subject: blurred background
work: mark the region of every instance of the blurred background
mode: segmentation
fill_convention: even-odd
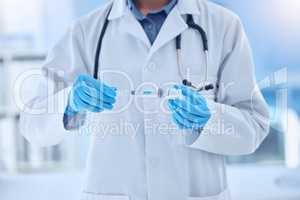
[[[14,82],[18,76],[28,69],[38,69],[45,59],[47,50],[60,38],[72,21],[101,5],[106,0],[0,0],[0,200],[17,200],[21,198],[25,200],[53,200],[78,199],[83,171],[89,142],[88,137],[74,136],[58,146],[40,149],[29,145],[24,138],[20,136],[18,126],[19,112],[15,105],[13,97]],[[234,11],[241,17],[253,48],[256,65],[257,77],[272,114],[272,126],[268,137],[258,151],[251,156],[235,157],[229,157],[228,177],[234,200],[300,200],[300,87],[300,0],[270,0],[266,1],[258,0],[217,0],[216,2]],[[29,82],[25,84],[34,84]]]

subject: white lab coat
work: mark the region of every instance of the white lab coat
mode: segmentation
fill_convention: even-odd
[[[85,121],[80,130],[81,135],[92,135],[91,146],[88,159],[86,179],[82,194],[82,200],[213,200],[229,200],[230,196],[226,179],[225,156],[251,154],[256,150],[267,135],[269,127],[267,106],[256,84],[253,61],[249,44],[241,23],[238,17],[229,11],[213,3],[202,0],[180,0],[166,20],[154,44],[151,46],[147,37],[141,26],[126,6],[126,0],[114,0],[112,10],[109,16],[110,22],[104,39],[100,62],[101,69],[99,75],[103,81],[118,88],[119,94],[116,110],[120,110],[127,103],[127,108],[117,112],[109,111],[97,114],[91,113],[81,113],[66,126],[70,128],[76,128]],[[50,53],[43,69],[45,81],[41,85],[37,95],[27,106],[21,117],[22,132],[26,138],[34,144],[44,146],[57,144],[70,134],[63,125],[63,115],[67,100],[68,92],[77,74],[93,74],[95,52],[99,36],[106,14],[112,3],[112,1],[96,11],[82,18],[73,25],[68,32]],[[183,67],[194,84],[200,84],[205,80],[204,55],[199,34],[194,30],[188,29],[184,18],[186,14],[193,14],[196,22],[207,31],[209,43],[209,55],[208,74],[209,80],[219,87],[204,94],[213,115],[200,134],[187,131],[183,133],[172,124],[169,113],[163,112],[160,108],[161,98],[141,98],[128,102],[130,89],[135,89],[143,83],[149,82],[160,87],[164,87],[171,82],[180,83],[181,79],[178,73],[175,46],[175,36],[182,34]],[[28,112],[33,108],[38,108],[39,114]],[[51,89],[45,90],[46,82],[51,85]],[[39,109],[47,107],[47,112]],[[173,128],[166,130],[166,126]]]

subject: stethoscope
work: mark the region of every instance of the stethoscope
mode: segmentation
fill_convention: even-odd
[[[189,28],[196,30],[200,35],[202,40],[203,47],[203,51],[205,55],[205,82],[206,84],[202,87],[200,87],[200,88],[196,86],[184,76],[184,74],[182,70],[183,69],[182,60],[182,38],[181,34],[176,37],[176,51],[178,66],[178,72],[182,80],[182,84],[184,85],[192,88],[198,92],[202,91],[206,91],[213,90],[214,88],[214,84],[207,84],[208,82],[208,50],[208,40],[207,35],[203,28],[197,24],[196,24],[192,15],[188,13],[187,17],[186,22]],[[106,16],[104,24],[100,34],[97,46],[94,64],[94,72],[93,77],[98,80],[99,65],[100,61],[100,57],[103,41],[107,28],[109,24],[109,20],[108,18],[111,10],[111,8]],[[163,96],[163,92],[164,91],[160,90],[158,92],[158,96],[162,97]],[[135,90],[131,93],[134,94]]]

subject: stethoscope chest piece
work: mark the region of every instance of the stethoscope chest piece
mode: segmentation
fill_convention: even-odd
[[[215,87],[213,83],[210,83],[203,86],[202,87],[198,87],[192,84],[192,82],[191,82],[186,79],[185,78],[182,82],[182,84],[188,87],[190,87],[194,89],[198,92],[205,91],[209,91],[215,89]]]

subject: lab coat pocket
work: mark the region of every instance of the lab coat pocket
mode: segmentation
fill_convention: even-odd
[[[91,193],[85,192],[83,193],[82,194],[80,200],[130,200],[129,196],[123,195],[105,194]]]
[[[220,193],[216,195],[203,197],[188,197],[187,200],[230,200],[230,194],[229,189],[227,189],[225,190]]]

